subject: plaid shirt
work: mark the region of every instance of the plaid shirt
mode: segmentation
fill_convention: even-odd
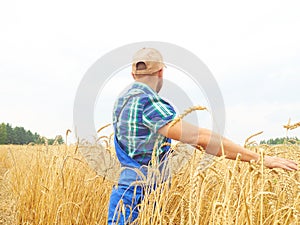
[[[130,157],[142,165],[147,165],[151,159],[153,148],[155,147],[157,151],[156,155],[161,157],[169,148],[169,146],[160,147],[164,142],[169,142],[171,140],[156,132],[162,127],[174,119],[176,113],[173,107],[169,103],[165,101],[147,85],[136,81],[129,90],[124,95],[117,99],[114,107],[113,118],[113,123],[116,137],[120,146],[128,155]],[[157,143],[157,147],[153,145]]]

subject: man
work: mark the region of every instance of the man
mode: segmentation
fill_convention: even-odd
[[[151,158],[154,148],[156,154],[160,160],[167,157],[168,145],[163,144],[173,139],[196,146],[200,146],[205,149],[208,153],[219,156],[222,155],[222,150],[219,145],[214,145],[221,138],[223,148],[226,158],[231,159],[236,159],[237,155],[240,154],[240,160],[247,162],[251,160],[259,161],[259,155],[236,144],[229,140],[218,135],[207,129],[197,127],[183,120],[181,120],[174,124],[170,123],[174,120],[176,114],[174,108],[167,102],[159,97],[158,93],[161,89],[163,84],[163,79],[164,65],[162,56],[156,49],[150,48],[144,48],[136,52],[133,58],[132,69],[132,75],[135,81],[131,88],[116,101],[113,116],[113,122],[115,134],[114,140],[117,156],[121,164],[124,169],[121,173],[117,188],[113,189],[110,200],[108,218],[108,224],[124,224],[132,222],[137,218],[138,214],[137,204],[142,200],[142,187],[132,184],[137,180],[141,180],[142,175],[148,176],[145,167],[151,162]],[[270,168],[282,168],[288,170],[297,170],[298,166],[295,162],[281,158],[265,156],[264,161],[264,165]],[[133,170],[138,168],[140,172]],[[209,144],[213,144],[212,146],[208,147]]]

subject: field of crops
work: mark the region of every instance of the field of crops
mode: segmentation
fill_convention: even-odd
[[[178,225],[193,224],[246,224],[250,225],[285,224],[300,224],[300,172],[289,172],[278,169],[270,170],[258,164],[227,160],[221,157],[213,159],[213,163],[206,169],[202,168],[204,154],[198,152],[194,154],[192,150],[187,150],[191,153],[185,153],[181,161],[188,161],[182,167],[172,178],[172,182],[167,182],[157,187],[156,191],[146,195],[141,205],[141,211],[137,223],[142,225],[157,224],[174,224]],[[87,163],[76,146],[68,146],[64,145],[48,146],[44,145],[34,146],[0,146],[0,224],[92,224],[106,224],[108,203],[113,181],[98,175]],[[255,151],[260,152],[262,157],[264,153],[292,159],[300,163],[300,145],[287,143],[283,145],[271,146],[264,145],[258,146],[254,144],[248,147]],[[187,152],[184,146],[174,147],[180,149]]]

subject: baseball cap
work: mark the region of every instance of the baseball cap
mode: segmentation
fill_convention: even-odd
[[[132,60],[132,70],[133,74],[138,74],[136,75],[145,74],[152,74],[158,71],[162,68],[166,66],[165,65],[163,62],[163,58],[160,52],[157,50],[153,48],[142,48],[135,53]],[[137,64],[141,62],[143,62],[146,66],[146,68],[142,70],[137,70]]]

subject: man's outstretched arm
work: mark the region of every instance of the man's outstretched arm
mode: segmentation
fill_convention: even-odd
[[[259,154],[249,150],[219,135],[214,133],[208,129],[200,128],[182,120],[173,125],[170,123],[164,126],[158,130],[159,133],[169,138],[189,144],[196,146],[200,146],[205,149],[207,153],[218,156],[222,156],[222,149],[219,144],[222,143],[225,157],[229,159],[236,159],[237,155],[240,154],[240,160],[248,162],[251,160],[259,161]],[[270,168],[282,168],[288,170],[298,170],[298,166],[296,162],[289,160],[281,158],[275,157],[265,156],[264,161],[264,165]]]

